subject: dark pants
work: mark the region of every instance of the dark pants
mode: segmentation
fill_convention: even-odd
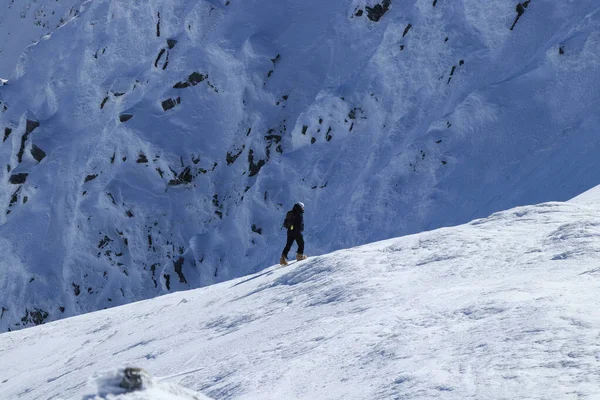
[[[297,253],[302,254],[304,253],[304,241],[302,233],[301,231],[287,230],[287,242],[282,254],[287,260],[288,251],[289,252],[292,246],[294,241],[296,241],[298,246]]]

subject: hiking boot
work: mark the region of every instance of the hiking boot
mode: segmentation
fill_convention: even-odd
[[[281,256],[280,261],[280,265],[284,266],[288,265],[288,264],[287,260],[285,256]]]
[[[303,254],[299,253],[296,254],[296,259],[297,261],[301,261],[307,259],[307,256]]]

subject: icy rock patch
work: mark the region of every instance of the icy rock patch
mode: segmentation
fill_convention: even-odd
[[[113,400],[176,400],[180,399],[191,400],[208,400],[208,398],[195,392],[183,388],[177,385],[168,383],[163,383],[158,379],[151,376],[148,372],[141,368],[133,367],[127,367],[107,371],[103,373],[97,378],[95,382],[97,386],[97,394],[84,397],[85,400],[115,399]]]

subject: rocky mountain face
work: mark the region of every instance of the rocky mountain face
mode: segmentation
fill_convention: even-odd
[[[175,291],[213,284],[265,268],[277,261],[285,240],[280,227],[285,213],[297,200],[306,203],[306,253],[313,255],[377,240],[463,222],[515,205],[567,199],[598,183],[598,123],[600,35],[600,6],[593,0],[566,3],[558,0],[535,1],[354,0],[332,4],[294,0],[245,2],[233,0],[138,1],[94,0],[83,3],[63,25],[26,50],[7,84],[0,88],[0,308],[0,331],[15,329]]]

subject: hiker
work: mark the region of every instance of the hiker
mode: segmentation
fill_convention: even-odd
[[[280,265],[288,265],[287,258],[288,252],[289,252],[294,241],[296,241],[298,247],[296,256],[296,260],[299,261],[306,259],[307,257],[304,253],[304,241],[303,236],[304,222],[303,218],[304,208],[304,204],[301,202],[297,202],[294,206],[286,215],[283,225],[283,227],[287,228],[287,242],[280,259]]]

